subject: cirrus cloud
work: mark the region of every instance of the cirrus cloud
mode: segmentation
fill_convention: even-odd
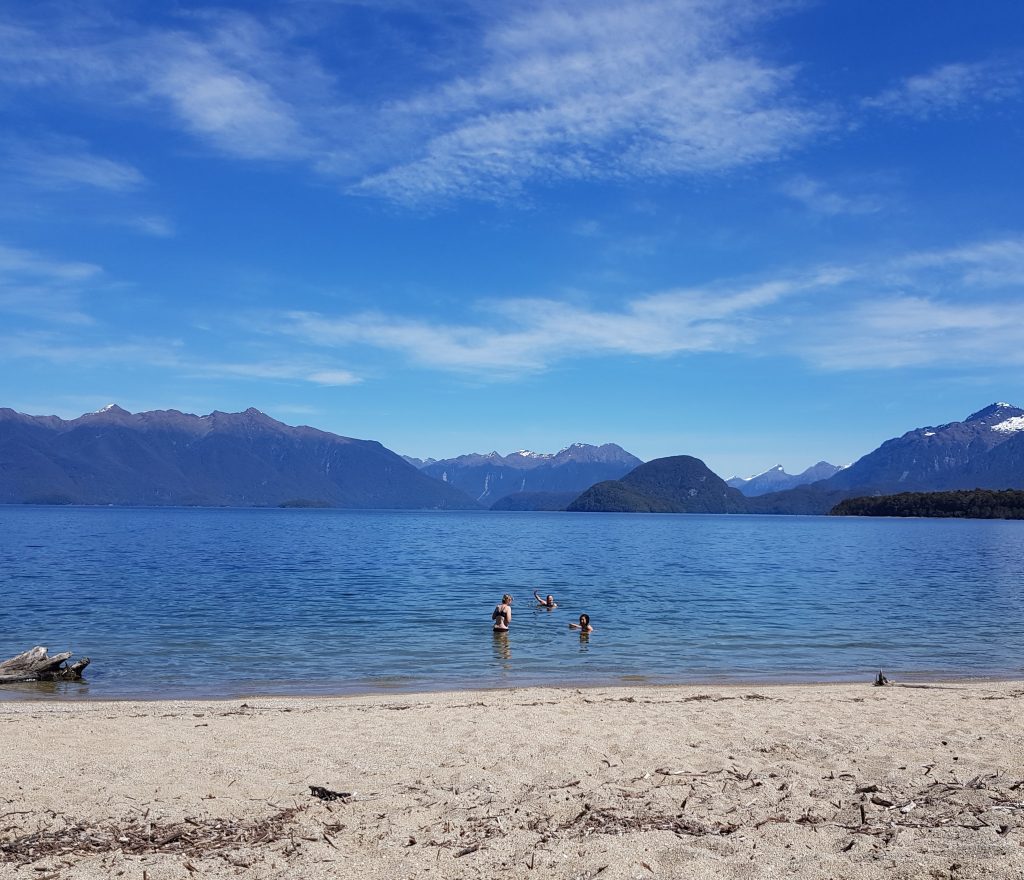
[[[302,16],[286,7],[268,18],[237,11],[175,16],[156,26],[105,18],[99,24],[85,12],[0,25],[0,81],[13,93],[49,89],[181,129],[225,155],[241,159],[300,162],[351,192],[406,203],[432,203],[456,198],[505,199],[520,193],[527,183],[544,185],[566,180],[616,180],[704,175],[772,161],[800,147],[833,124],[831,112],[801,101],[796,86],[798,68],[760,59],[748,42],[753,29],[792,4],[779,1],[754,5],[738,0],[640,0],[627,6],[602,0],[584,5],[551,2],[473,12],[473,39],[438,66],[445,72],[426,86],[414,78],[390,83],[385,92],[368,96],[347,91],[335,64],[308,47]],[[116,168],[91,170],[113,182]]]
[[[956,62],[938,66],[925,73],[910,76],[878,95],[864,99],[862,103],[866,108],[896,115],[925,119],[943,115],[959,108],[980,103],[996,103],[1021,96],[1024,74],[1019,65],[1003,61],[987,60],[973,63]]]
[[[797,357],[823,370],[891,369],[947,363],[970,367],[1024,362],[1024,306],[1019,303],[1024,281],[1024,237],[1008,237],[947,248],[916,252],[857,265],[817,267],[745,284],[725,283],[703,288],[683,288],[630,297],[615,309],[540,297],[477,302],[474,319],[457,323],[414,316],[367,312],[337,316],[304,311],[282,313],[263,331],[336,353],[362,347],[396,353],[418,365],[482,379],[509,380],[571,360],[616,357],[664,358],[714,352],[740,355]]]

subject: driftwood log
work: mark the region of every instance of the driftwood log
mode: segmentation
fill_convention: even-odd
[[[89,657],[84,657],[72,663],[67,663],[72,656],[72,652],[65,652],[50,657],[47,653],[47,647],[37,646],[11,659],[0,662],[0,684],[21,682],[66,680],[77,681],[82,679],[82,672],[90,662]]]

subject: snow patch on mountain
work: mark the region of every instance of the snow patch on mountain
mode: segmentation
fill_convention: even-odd
[[[1015,416],[991,426],[991,430],[1003,433],[1013,433],[1024,430],[1024,416]],[[1004,404],[999,404],[999,406],[1009,406]]]

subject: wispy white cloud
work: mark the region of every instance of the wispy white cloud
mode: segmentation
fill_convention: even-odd
[[[927,366],[979,367],[1024,365],[1024,304],[1017,302],[962,303],[927,295],[909,296],[897,295],[874,298],[814,319],[806,329],[812,331],[792,345],[792,350],[822,368],[832,370],[896,369]]]
[[[1010,236],[958,247],[914,252],[893,262],[893,269],[898,272],[929,273],[930,284],[992,287],[1018,286],[1024,289],[1024,238]]]
[[[311,17],[301,4],[286,4],[261,17],[239,11],[178,12],[149,25],[109,16],[98,22],[84,11],[0,21],[0,82],[12,90],[51,89],[183,131],[225,156],[300,163],[349,192],[419,205],[466,198],[490,200],[521,199],[529,188],[563,181],[665,179],[725,173],[787,156],[866,111],[928,118],[972,106],[1020,97],[1024,90],[1024,70],[1012,59],[947,64],[906,79],[845,111],[805,98],[800,68],[767,58],[756,42],[760,26],[799,5],[788,0],[637,0],[629,5],[602,0],[581,4],[551,1],[525,4],[466,4],[467,25],[452,49],[412,52],[402,60],[432,68],[424,79],[389,74],[375,90],[367,70],[354,82],[334,57],[329,64],[315,29],[326,18],[342,32],[348,3]],[[41,180],[126,190],[143,182],[139,170],[114,158],[69,155],[34,170]],[[788,196],[823,214],[868,214],[876,210],[872,197],[845,195],[817,180],[796,177],[785,186]]]
[[[183,339],[153,337],[122,339],[110,343],[99,327],[91,339],[80,334],[73,336],[56,329],[13,332],[0,336],[0,360],[38,360],[65,366],[73,365],[82,368],[121,366],[157,368],[188,378],[259,380],[271,380],[292,383],[307,383],[328,388],[358,384],[363,379],[352,371],[338,368],[330,358],[301,355],[230,361],[213,359],[196,354]]]
[[[58,329],[10,334],[0,340],[0,359],[33,358],[76,367],[119,364],[157,368],[180,376],[345,386],[361,382],[360,372],[341,365],[354,362],[365,349],[388,353],[421,367],[484,380],[509,380],[543,371],[561,362],[601,358],[666,358],[725,352],[741,357],[796,356],[823,370],[900,369],[944,364],[971,368],[1024,363],[1024,237],[1006,237],[940,249],[919,251],[855,265],[816,267],[757,280],[669,290],[630,297],[613,307],[596,305],[580,293],[570,301],[543,297],[477,302],[462,321],[379,312],[333,315],[300,310],[274,315],[260,325],[259,355],[234,358],[201,356],[182,340],[126,339],[106,343],[100,326],[72,335]],[[19,312],[35,302],[35,316],[52,322],[87,321],[76,300],[102,273],[93,264],[56,261],[31,251],[2,246],[0,250],[0,309]]]
[[[364,177],[353,189],[403,201],[511,195],[527,181],[636,178],[719,172],[775,158],[799,146],[828,125],[826,115],[802,104],[792,96],[794,70],[765,63],[737,45],[744,28],[773,11],[773,4],[750,5],[725,0],[652,0],[631,4],[546,5],[494,23],[485,37],[486,59],[479,70],[387,106],[381,118],[386,133],[407,133],[407,141],[391,151],[386,167]]]
[[[298,358],[291,360],[277,359],[249,362],[231,362],[196,360],[182,361],[180,366],[186,373],[200,377],[216,376],[228,378],[265,379],[306,382],[322,386],[344,386],[357,384],[362,381],[361,377],[350,371],[325,367],[307,359]]]
[[[45,136],[33,138],[9,135],[0,139],[0,184],[8,198],[5,214],[10,217],[24,217],[26,209],[36,220],[84,221],[126,228],[148,236],[167,238],[175,234],[174,224],[168,218],[148,207],[145,191],[149,182],[141,170],[129,163],[96,154],[85,141],[76,138]]]
[[[308,155],[310,145],[297,112],[286,96],[279,94],[265,71],[245,69],[262,59],[272,65],[270,54],[255,41],[232,59],[217,51],[217,40],[210,43],[182,34],[164,34],[151,37],[152,56],[138,71],[151,96],[166,101],[180,121],[191,131],[224,152],[246,159],[296,159]]]
[[[53,259],[34,251],[4,245],[0,244],[0,273],[7,277],[23,275],[53,282],[79,282],[96,276],[102,271],[100,267],[94,264],[83,262],[70,262]]]
[[[101,267],[90,263],[62,261],[37,252],[0,244],[0,311],[63,324],[87,324],[92,319],[82,311],[80,301],[85,283],[96,279],[101,273]]]
[[[1024,355],[1024,308],[1019,295],[1024,285],[1024,238],[1017,237],[911,254],[857,265],[820,267],[758,282],[666,291],[629,298],[616,308],[595,307],[584,302],[537,298],[476,303],[476,319],[455,323],[420,317],[366,313],[338,316],[294,311],[279,316],[267,330],[337,353],[363,346],[399,354],[417,365],[487,379],[506,380],[542,371],[561,361],[622,356],[652,358],[716,352],[752,356],[777,355],[799,357],[822,369],[898,368],[946,362],[971,366],[1020,362]]]
[[[156,214],[128,216],[117,221],[122,225],[135,230],[143,234],[159,238],[166,238],[174,236],[176,231],[174,223],[166,217]]]
[[[963,245],[913,252],[874,264],[857,267],[849,290],[833,308],[821,309],[800,323],[798,333],[790,334],[782,347],[827,370],[894,369],[931,366],[986,367],[1024,364],[1024,236],[1010,236]]]
[[[471,49],[445,59],[429,86],[393,81],[386,95],[352,95],[305,46],[302,30],[284,11],[262,19],[239,12],[184,16],[161,28],[106,23],[98,28],[84,14],[48,27],[0,26],[0,80],[18,88],[54,87],[109,106],[147,110],[225,154],[238,158],[303,162],[353,192],[418,203],[458,198],[506,198],[527,184],[586,179],[609,180],[717,173],[774,159],[801,146],[832,123],[829,114],[799,101],[794,85],[797,70],[759,59],[745,41],[751,28],[790,4],[779,2],[752,4],[738,0],[640,0],[627,6],[600,0],[580,6],[558,2],[492,8],[476,17],[477,38]]]
[[[346,370],[317,370],[305,376],[306,380],[313,383],[326,386],[343,386],[359,384],[363,379],[351,371]]]
[[[681,289],[639,297],[614,310],[598,309],[547,299],[519,299],[481,304],[488,322],[475,324],[449,324],[369,313],[337,318],[306,312],[290,312],[275,323],[276,330],[319,346],[338,347],[364,345],[401,353],[421,365],[467,373],[485,371],[493,376],[509,378],[524,372],[537,372],[562,359],[614,355],[664,356],[711,351],[735,351],[749,345],[758,338],[757,312],[783,299],[816,286],[828,286],[841,282],[844,274],[822,271],[807,277],[721,290]]]
[[[0,144],[3,164],[23,181],[41,189],[63,190],[87,187],[113,192],[125,192],[138,189],[146,182],[143,174],[130,164],[93,154],[76,142],[32,142],[21,139],[9,140]]]
[[[315,118],[311,108],[320,96],[321,69],[301,52],[288,48],[284,36],[244,14],[197,15],[179,20],[179,27],[136,27],[129,21],[95,20],[81,9],[56,21],[45,19],[35,27],[0,22],[0,82],[16,88],[55,88],[83,99],[123,108],[154,110],[218,150],[246,159],[290,159],[308,156],[311,141],[300,120],[304,108]],[[94,175],[103,178],[103,168],[93,168]],[[108,167],[106,179],[113,179],[113,169]]]
[[[831,188],[823,182],[805,175],[797,175],[784,182],[779,189],[783,194],[800,203],[811,212],[827,216],[848,215],[864,215],[876,213],[883,209],[885,202],[880,196],[870,193],[860,193],[852,195],[845,195]]]
[[[1024,83],[1024,70],[1020,65],[1002,61],[983,61],[971,63],[951,63],[937,67],[927,72],[909,77],[878,95],[865,99],[862,104],[869,109],[924,119],[942,115],[962,107],[1003,101],[1021,96]]]
[[[181,360],[180,350],[183,344],[180,340],[150,338],[144,339],[89,343],[80,336],[70,336],[54,330],[12,332],[0,337],[0,358],[7,360],[37,360],[65,366],[75,366],[83,369],[95,366],[116,365],[144,366],[170,368],[178,366]]]

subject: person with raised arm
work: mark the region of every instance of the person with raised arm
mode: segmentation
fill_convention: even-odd
[[[553,596],[549,594],[544,598],[542,598],[537,590],[534,590],[533,594],[537,602],[539,607],[543,607],[549,609],[553,609],[558,607],[554,600]]]

